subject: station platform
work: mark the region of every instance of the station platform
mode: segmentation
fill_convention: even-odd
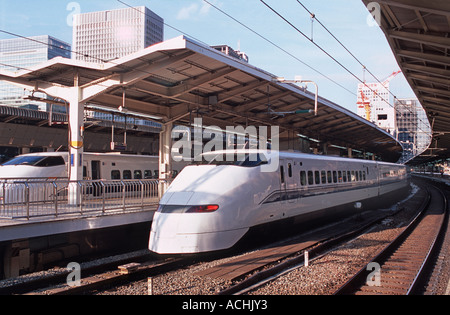
[[[437,173],[432,173],[426,172],[428,173],[412,173],[412,175],[418,177],[418,178],[422,178],[432,180],[436,182],[442,183],[450,186],[450,175]]]
[[[57,217],[53,216],[35,217],[29,219],[4,219],[0,218],[0,242],[11,241],[21,239],[39,237],[66,233],[70,233],[90,230],[101,229],[152,221],[157,206],[148,206],[150,207],[133,212],[127,211],[125,213],[121,210],[104,213],[101,211],[92,212],[83,215],[77,214],[62,214]]]
[[[147,248],[152,219],[157,209],[156,204],[135,210],[93,211],[84,214],[78,213],[59,214],[56,218],[54,215],[25,218],[0,218],[0,279],[14,277],[31,272],[39,271],[71,260],[108,253],[119,253]]]
[[[151,179],[111,181],[105,180],[72,182],[64,180],[44,181],[4,181],[0,186],[0,278],[6,278],[40,270],[48,266],[69,260],[98,255],[144,249],[148,247],[148,241],[153,217],[158,207],[160,190],[166,183]],[[69,190],[77,186],[78,198],[70,197]]]

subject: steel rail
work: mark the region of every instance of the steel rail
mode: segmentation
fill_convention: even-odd
[[[432,198],[430,193],[428,202],[412,221],[395,239],[376,255],[376,257],[370,261],[368,265],[363,267],[350,279],[333,294],[336,295],[350,295],[355,293],[367,284],[367,280],[369,273],[367,266],[371,263],[376,263],[381,266],[386,263],[393,254],[416,232],[419,225],[426,216],[427,212],[432,210],[430,208],[432,205]],[[419,281],[424,275],[425,266],[429,263],[429,259],[432,253],[436,248],[437,240],[442,234],[445,217],[448,216],[447,199],[441,190],[434,186],[430,186],[431,189],[435,189],[442,199],[443,204],[442,208],[443,212],[439,221],[439,226],[435,235],[430,243],[426,247],[428,248],[425,254],[425,259],[421,262],[420,267],[417,271],[413,279],[405,289],[405,294],[413,294],[416,292]],[[380,287],[373,286],[373,291],[366,292],[369,294],[381,294],[383,293]],[[391,294],[394,290],[386,289],[385,293]]]
[[[236,295],[243,294],[256,288],[277,277],[282,275],[288,271],[293,269],[302,267],[304,263],[304,252],[302,254],[259,272],[252,276],[228,288],[217,293],[217,295]],[[402,210],[398,210],[394,213],[388,214],[365,224],[354,230],[317,243],[306,249],[308,251],[309,261],[315,260],[325,255],[334,248],[357,237],[373,226],[394,215]],[[420,214],[428,205],[430,201],[430,195],[428,194],[416,211]]]

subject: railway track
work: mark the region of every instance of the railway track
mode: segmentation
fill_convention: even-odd
[[[0,287],[0,295],[17,295],[21,294],[30,295],[60,295],[83,294],[95,290],[132,282],[163,273],[184,265],[188,263],[188,259],[156,259],[147,253],[141,254],[140,252],[131,257],[104,263],[99,263],[92,266],[80,268],[80,283],[74,286],[69,285],[69,280],[73,280],[71,272],[65,269],[63,271],[41,276],[26,278],[22,281],[11,282],[12,284]],[[142,263],[134,263],[140,261]]]
[[[256,287],[296,268],[302,267],[304,263],[304,250],[308,250],[310,262],[326,255],[336,248],[363,233],[372,226],[385,219],[386,215],[365,224],[358,229],[338,236],[322,238],[304,245],[296,244],[294,249],[295,253],[288,255],[282,259],[275,259],[268,264],[249,272],[251,268],[245,266],[246,271],[241,274],[236,270],[234,274],[233,285],[220,292],[216,291],[215,294],[225,295],[236,294],[244,294]],[[192,260],[180,259],[170,259],[172,260],[147,263],[143,263],[132,272],[128,274],[121,274],[119,270],[94,273],[91,277],[81,279],[81,285],[77,287],[70,287],[62,284],[57,287],[44,289],[40,286],[40,290],[31,294],[88,294],[96,291],[101,292],[105,288],[110,288],[141,281],[149,277],[157,279],[156,275],[162,275],[186,266],[193,264]],[[447,208],[443,205],[446,200],[437,188],[430,187],[429,198],[421,197],[422,203],[415,211],[424,210],[422,215],[418,215],[416,221],[409,226],[419,225],[419,219],[429,216],[442,218],[439,209]],[[387,278],[384,272],[388,270],[378,259],[379,255],[372,261],[381,264],[382,276],[382,285]],[[293,251],[290,245],[278,244],[280,248],[288,248]],[[268,251],[269,256],[277,252],[275,256],[282,253],[275,248],[275,252]],[[202,279],[197,271],[193,276]],[[211,275],[212,270],[205,273],[205,277]],[[352,294],[340,290],[339,294]],[[368,274],[362,275],[365,282]],[[420,283],[420,277],[414,283]],[[411,204],[418,205],[417,200]],[[391,211],[388,216],[395,215]],[[20,293],[28,293],[27,289]],[[233,274],[226,272],[227,276]],[[409,204],[410,210],[414,209]],[[397,259],[402,257],[397,255]],[[424,228],[428,230],[433,228]]]
[[[87,294],[90,292],[120,285],[126,283],[137,281],[176,269],[191,263],[188,259],[179,258],[181,259],[168,259],[161,261],[151,262],[140,264],[128,264],[121,270],[115,270],[97,274],[81,279],[79,285],[72,286],[65,283],[61,285],[54,287],[40,289],[39,291],[27,293],[27,295],[74,295]]]
[[[288,251],[293,251],[291,244],[275,247],[273,251],[269,249],[267,256],[273,255],[276,257],[286,257],[291,254],[289,258],[277,262],[273,260],[270,266],[256,264],[258,255],[261,261],[266,261],[265,255],[265,250],[259,251],[250,257],[244,257],[239,260],[247,262],[242,267],[243,272],[239,275],[239,269],[229,262],[222,266],[217,266],[211,271],[203,271],[202,274],[215,275],[219,273],[224,275],[230,280],[236,280],[240,277],[245,279],[241,281],[236,281],[236,284],[222,291],[218,292],[219,295],[244,294],[274,279],[294,269],[303,267],[307,263],[311,262],[324,256],[329,252],[361,235],[386,219],[400,212],[405,207],[400,207],[396,212],[381,216],[370,220],[364,224],[345,232],[341,230],[337,234],[337,230],[326,236],[325,235],[317,236],[314,242],[301,242],[296,245],[298,250],[294,256]],[[424,194],[421,202],[416,208],[416,213],[421,213],[427,206],[431,198],[430,194],[426,195]],[[248,270],[255,271],[247,265],[253,265],[259,267],[264,267],[257,271],[251,276],[244,278],[248,273]],[[414,204],[418,203],[420,198],[414,201]],[[306,263],[305,256],[308,261]]]
[[[448,209],[447,198],[445,194],[442,190],[435,186],[429,185],[428,190],[431,198],[424,210],[418,214],[414,220],[405,228],[401,234],[384,249],[365,267],[361,270],[338,290],[335,293],[335,295],[407,295],[419,293],[422,281],[427,277],[427,267],[430,263],[431,258],[437,246],[436,245],[444,230],[444,224],[448,215]]]

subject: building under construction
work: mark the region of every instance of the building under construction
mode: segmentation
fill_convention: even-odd
[[[425,112],[419,101],[415,98],[407,99],[394,99],[394,102],[390,103],[390,81],[396,77],[401,71],[396,71],[384,80],[376,83],[362,83],[358,85],[357,114],[381,128],[392,134],[402,145],[404,151],[400,162],[404,163],[412,159],[416,156],[424,152],[429,146],[431,142],[431,128]]]
[[[402,71],[396,71],[383,81],[374,83],[367,83],[365,82],[358,85],[357,100],[357,114],[367,120],[372,122],[381,128],[394,135],[395,135],[395,119],[396,119],[394,106],[390,101],[390,91],[389,89],[390,81],[398,75]]]

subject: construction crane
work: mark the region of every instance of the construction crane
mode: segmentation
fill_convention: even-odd
[[[369,99],[370,98],[367,98],[362,90],[360,91],[361,97],[361,102],[359,102],[356,104],[360,107],[358,108],[364,108],[365,110],[366,116],[366,120],[370,121],[371,119],[371,103]]]
[[[384,79],[382,84],[383,84],[386,88],[387,84],[389,84],[391,80],[395,78],[398,74],[402,72],[400,69],[399,71],[397,71],[393,72],[390,76],[385,79]]]
[[[389,90],[388,86],[391,80],[392,81],[399,73],[403,72],[400,70],[392,73],[392,74],[382,81],[382,85],[385,89]],[[378,89],[379,90],[374,90],[374,97],[376,96],[380,96],[379,94],[380,90]]]
[[[383,88],[388,89],[389,84],[398,74],[402,72],[400,69],[399,71],[395,71],[382,81],[380,87],[380,84],[376,84],[369,83],[369,84],[364,81],[363,87],[365,87],[372,91],[373,91],[373,95],[371,99],[365,95],[362,87],[359,91],[361,98],[361,100],[358,99],[357,104],[359,109],[364,109],[365,113],[365,118],[369,121],[371,120],[372,102],[376,96],[380,96],[380,90]]]

